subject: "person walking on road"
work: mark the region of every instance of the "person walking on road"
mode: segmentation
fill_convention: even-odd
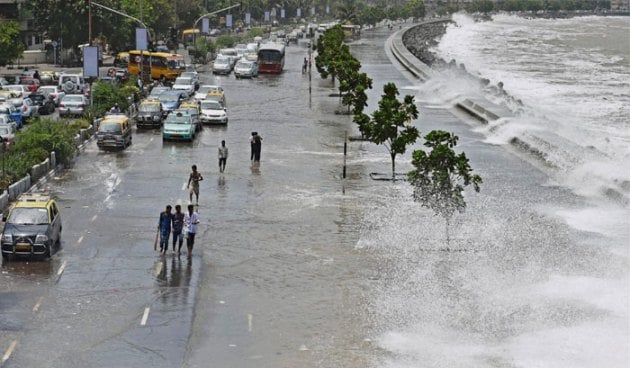
[[[177,253],[178,255],[181,250],[183,243],[183,236],[182,232],[184,225],[184,220],[185,214],[181,211],[181,207],[179,204],[175,206],[175,213],[173,214],[172,223],[173,242],[172,243],[173,248],[171,249],[174,255],[176,252],[176,244],[178,244]]]
[[[221,145],[218,149],[219,167],[221,173],[223,173],[225,169],[226,163],[228,156],[228,149],[225,144],[225,140],[221,140]]]
[[[192,172],[190,173],[188,183],[190,203],[192,203],[193,194],[195,195],[196,199],[196,204],[198,204],[199,190],[199,182],[203,180],[203,176],[197,171],[197,167],[196,165],[192,165]]]
[[[194,207],[191,203],[188,207],[188,211],[185,215],[184,219],[184,223],[187,229],[187,243],[188,257],[191,257],[195,239],[196,229],[197,224],[199,224],[199,219],[198,214],[194,211]]]
[[[165,211],[161,212],[159,217],[158,226],[158,230],[160,234],[160,254],[165,254],[168,248],[168,242],[170,234],[172,230],[172,224],[173,216],[171,212],[172,206],[167,204]]]
[[[252,132],[251,134],[250,141],[251,153],[250,157],[250,161],[253,161],[254,159],[254,151],[255,153],[254,146],[254,138],[257,134],[257,132]]]
[[[259,136],[257,132],[254,132],[252,145],[253,147],[254,162],[259,162],[260,160],[262,143],[262,139],[260,135]]]

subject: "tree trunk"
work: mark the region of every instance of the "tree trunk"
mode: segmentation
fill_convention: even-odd
[[[396,181],[395,166],[395,161],[396,155],[395,153],[391,153],[392,165],[392,180],[395,181]]]

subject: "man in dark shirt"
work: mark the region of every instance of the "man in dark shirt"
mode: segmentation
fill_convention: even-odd
[[[172,230],[173,215],[170,210],[172,209],[171,205],[167,205],[165,211],[160,213],[158,224],[158,230],[160,234],[160,253],[165,254],[168,248],[168,244],[169,236]]]

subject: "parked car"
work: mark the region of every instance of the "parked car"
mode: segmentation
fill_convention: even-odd
[[[2,139],[2,141],[8,144],[13,144],[15,139],[16,127],[14,123],[9,120],[7,116],[0,115],[0,136]]]
[[[184,140],[191,141],[195,138],[196,132],[196,128],[191,115],[185,111],[178,111],[169,114],[164,121],[162,132],[162,136],[163,140]]]
[[[97,146],[102,150],[124,149],[132,144],[132,132],[128,117],[123,114],[116,113],[114,114],[107,114],[99,123],[99,127],[96,134],[97,142]]]
[[[89,104],[89,102],[85,96],[81,94],[67,94],[62,100],[59,106],[59,117],[70,116],[81,116],[85,113],[85,109]]]
[[[0,102],[6,102],[11,100],[12,99],[17,98],[17,96],[15,92],[6,90],[0,90]]]
[[[200,102],[201,113],[200,114],[200,120],[202,124],[227,124],[228,122],[227,110],[220,102],[212,100],[204,100]]]
[[[17,129],[21,129],[23,125],[22,115],[20,111],[18,111],[12,103],[8,102],[3,102],[5,103],[0,103],[0,114],[7,115],[14,122],[15,122]]]
[[[6,85],[2,87],[5,90],[11,91],[15,93],[16,97],[24,97],[31,93],[27,86],[23,85],[15,84],[11,85]]]
[[[58,83],[58,87],[62,90],[67,94],[87,94],[88,92],[87,85],[82,75],[78,74],[67,74],[63,73],[59,78]]]
[[[31,93],[36,91],[39,87],[40,86],[40,82],[39,80],[32,77],[21,77],[20,80],[19,84],[22,85],[26,86]]]
[[[233,68],[233,65],[230,59],[230,58],[223,56],[218,56],[215,60],[213,64],[213,74],[230,74]]]
[[[141,102],[138,108],[138,113],[136,117],[136,124],[137,128],[157,128],[161,127],[164,116],[164,113],[159,99],[151,98],[150,99],[146,99]]]
[[[28,256],[41,255],[47,258],[59,249],[62,230],[61,216],[56,201],[47,194],[33,193],[24,193],[18,197],[17,201],[10,208],[7,216],[3,217],[5,224],[0,240],[1,244],[2,257],[7,258],[15,255]]]
[[[42,71],[40,74],[40,85],[55,85],[57,84],[57,80],[55,72],[51,71]]]
[[[38,106],[34,105],[31,99],[25,97],[23,98],[15,98],[10,100],[17,110],[21,112],[22,118],[23,123],[27,123],[29,121],[33,118],[37,118],[39,115],[38,109],[39,110]]]
[[[36,92],[38,93],[31,93],[28,97],[33,103],[33,105],[37,106],[37,110],[40,115],[48,115],[54,112],[56,107],[54,102],[52,98],[48,95],[44,93]]]
[[[159,99],[162,105],[163,111],[169,112],[173,110],[178,108],[181,103],[184,99],[184,92],[180,91],[172,90],[170,91],[165,91],[159,95]]]
[[[182,91],[185,93],[186,97],[192,96],[194,94],[195,90],[194,83],[192,79],[193,78],[178,77],[174,82],[172,88],[173,90],[177,90]]]
[[[38,92],[49,95],[57,107],[60,103],[64,96],[65,97],[66,93],[63,91],[57,86],[49,85],[45,85],[47,86],[43,86],[39,87]]]
[[[234,69],[234,74],[236,78],[252,78],[258,76],[258,66],[257,62],[240,59],[237,63]]]

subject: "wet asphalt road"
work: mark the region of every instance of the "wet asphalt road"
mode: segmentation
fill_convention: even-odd
[[[101,153],[91,141],[73,166],[48,183],[63,212],[63,249],[49,261],[3,263],[0,287],[0,353],[7,357],[2,367],[354,367],[384,366],[393,355],[375,340],[385,332],[427,322],[445,345],[458,345],[439,333],[446,330],[491,347],[518,334],[528,322],[560,326],[594,318],[588,306],[519,301],[494,307],[511,297],[503,291],[513,285],[528,287],[558,271],[577,274],[618,273],[627,265],[621,260],[609,261],[596,236],[576,233],[556,220],[541,217],[536,209],[553,202],[570,206],[581,202],[564,189],[548,184],[549,177],[504,148],[483,143],[483,137],[446,110],[421,106],[421,131],[439,128],[455,132],[475,168],[485,179],[481,194],[467,197],[470,209],[455,226],[459,233],[449,246],[459,248],[459,252],[444,252],[442,223],[410,201],[405,184],[387,185],[369,180],[369,172],[389,172],[389,157],[383,148],[355,141],[349,145],[348,180],[341,181],[344,134],[357,134],[348,116],[333,114],[339,107],[330,84],[313,74],[309,95],[309,78],[299,70],[306,49],[293,46],[288,48],[285,74],[248,80],[203,75],[204,80],[225,87],[230,121],[228,127],[206,127],[193,143],[163,143],[158,131],[134,131],[133,145],[122,153]],[[158,256],[152,248],[158,214],[166,204],[187,204],[186,182],[191,164],[196,164],[205,178],[201,185],[199,213],[202,220],[193,257]],[[394,81],[404,94],[415,92],[410,82],[390,62],[382,48],[388,32],[379,30],[368,32],[351,48],[375,83],[369,95],[372,110],[385,82]],[[258,131],[264,139],[260,167],[249,163],[249,132]],[[218,174],[217,148],[223,138],[230,150],[226,174]],[[509,367],[509,358],[489,356],[485,366]],[[396,161],[400,171],[409,170],[409,153]]]

